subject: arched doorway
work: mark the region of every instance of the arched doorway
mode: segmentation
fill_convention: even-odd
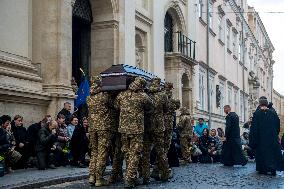
[[[74,77],[78,85],[79,85],[81,81],[83,76],[81,70],[80,72],[80,67],[84,72],[87,76],[88,76],[90,72],[91,50],[91,24],[93,20],[92,15],[92,11],[91,6],[89,0],[76,0],[73,8],[72,23],[72,77]]]
[[[190,88],[189,84],[190,82],[188,77],[186,73],[185,72],[182,76],[181,82],[182,84],[182,106],[185,107],[190,108]]]

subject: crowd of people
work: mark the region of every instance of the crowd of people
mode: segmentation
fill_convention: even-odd
[[[0,162],[5,168],[5,172],[9,173],[16,169],[22,169],[36,167],[41,170],[48,169],[46,168],[55,169],[56,167],[70,165],[81,167],[87,167],[88,163],[85,159],[86,154],[88,154],[88,145],[89,141],[88,130],[89,125],[87,118],[83,118],[80,124],[76,115],[71,115],[71,103],[66,102],[62,111],[59,112],[55,120],[50,115],[46,115],[40,122],[32,124],[27,128],[23,126],[23,117],[20,115],[15,115],[13,119],[8,115],[4,115],[0,117]]]
[[[118,93],[102,91],[102,82],[100,77],[95,77],[90,90],[90,96],[85,100],[88,107],[88,116],[81,119],[71,112],[71,104],[66,102],[63,109],[58,113],[55,120],[49,115],[45,116],[40,122],[33,124],[27,128],[23,126],[23,116],[17,115],[12,119],[7,115],[0,116],[0,164],[4,165],[6,173],[10,173],[14,169],[20,169],[32,167],[36,167],[41,170],[69,165],[80,167],[89,167],[89,183],[98,187],[124,180],[126,188],[134,188],[137,183],[139,177],[145,185],[150,183],[150,177],[165,182],[172,176],[171,167],[178,167],[181,159],[184,163],[209,163],[222,162],[225,166],[246,165],[247,158],[254,159],[256,154],[259,153],[256,136],[257,128],[255,118],[251,118],[244,126],[244,133],[240,136],[239,118],[236,113],[232,112],[230,106],[225,106],[223,111],[227,114],[225,132],[222,128],[210,129],[202,117],[195,125],[188,108],[180,107],[180,102],[172,97],[173,84],[167,83],[162,87],[160,78],[154,78],[146,89],[147,82],[142,78],[138,77],[130,84],[128,89]],[[113,166],[109,180],[104,179],[105,168],[109,164]],[[122,167],[124,160],[126,165],[125,175],[123,175]],[[176,111],[180,109],[180,115],[177,123]],[[256,112],[267,109],[261,106]],[[264,172],[268,171],[263,168],[257,168]]]

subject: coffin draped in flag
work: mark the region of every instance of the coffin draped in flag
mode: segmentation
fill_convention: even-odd
[[[153,74],[146,71],[136,67],[124,64],[120,64],[118,65],[114,65],[109,68],[103,72],[101,72],[102,82],[102,90],[105,91],[119,90],[123,90],[127,89],[129,85],[137,76],[142,77],[148,81],[150,81],[152,78],[157,77]]]
[[[85,103],[87,98],[90,94],[90,87],[89,82],[87,78],[84,78],[84,79],[80,85],[80,86],[77,93],[77,97],[74,103],[74,106],[78,108],[81,105]]]

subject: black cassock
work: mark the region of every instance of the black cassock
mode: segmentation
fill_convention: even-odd
[[[226,117],[226,123],[225,134],[226,140],[223,145],[221,162],[225,165],[229,166],[238,165],[245,165],[247,162],[247,160],[243,153],[241,145],[240,130],[239,123],[239,119],[238,115],[234,112],[230,112]]]
[[[283,157],[281,151],[281,146],[279,142],[279,138],[278,137],[280,129],[280,121],[278,116],[276,112],[270,109],[264,110],[259,109],[254,113],[253,118],[252,125],[250,129],[249,146],[256,151],[256,171],[265,172],[275,171],[276,170],[280,171],[284,170],[283,161]]]

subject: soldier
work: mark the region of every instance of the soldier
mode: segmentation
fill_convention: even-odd
[[[143,185],[148,185],[150,182],[150,155],[152,146],[151,131],[151,111],[147,111],[149,112],[145,112],[144,123],[144,127],[143,146],[142,155],[139,166],[139,174],[143,179]]]
[[[166,154],[169,150],[171,142],[173,130],[174,124],[173,126],[174,121],[175,111],[179,109],[180,107],[180,101],[178,100],[173,99],[172,94],[173,84],[168,82],[166,82],[165,85],[165,92],[168,98],[168,110],[164,116],[165,132],[165,137],[164,135],[165,141],[165,152]]]
[[[160,170],[161,172],[161,179],[158,174],[154,174],[153,178],[160,179],[163,181],[167,181],[169,178],[169,168],[167,160],[167,158],[164,145],[165,145],[164,133],[165,131],[164,118],[165,112],[168,112],[168,100],[167,95],[163,92],[162,92],[160,87],[161,81],[159,78],[154,78],[150,86],[149,91],[149,95],[152,100],[154,104],[153,112],[150,118],[151,120],[151,139],[153,143],[153,145],[156,151],[156,158],[157,164],[159,171],[156,169],[155,173],[159,173]],[[148,172],[151,170],[147,170],[144,172]],[[144,152],[147,153],[149,152]],[[149,174],[144,174],[147,175]]]
[[[189,109],[185,107],[184,106],[181,110],[181,114],[179,122],[177,126],[180,132],[180,140],[182,157],[185,161],[190,162],[191,162],[191,155],[190,150],[193,134],[193,128],[191,124],[191,119]]]
[[[152,107],[152,102],[149,97],[143,90],[146,84],[146,80],[142,78],[137,77],[130,85],[128,90],[121,92],[117,97],[115,102],[115,106],[120,110],[120,116],[119,127],[118,131],[121,133],[122,151],[124,153],[127,167],[125,177],[125,184],[126,188],[134,188],[137,177],[138,166],[143,146],[144,120],[144,112],[148,110]]]
[[[123,176],[122,168],[123,164],[123,155],[121,149],[122,146],[121,141],[121,135],[118,131],[119,123],[119,112],[115,111],[114,113],[115,121],[115,131],[114,135],[112,139],[112,152],[113,158],[111,175],[109,179],[109,183],[114,183],[119,182],[122,180]]]
[[[109,149],[111,144],[111,140],[113,136],[114,122],[115,120],[113,116],[113,107],[112,109],[113,102],[110,93],[101,91],[101,78],[96,77],[91,87],[91,96],[88,97],[87,102],[89,109],[90,134],[91,158],[89,167],[90,171],[89,183],[98,187],[103,186],[108,184],[106,180],[102,177],[105,170],[106,166],[106,161]]]

